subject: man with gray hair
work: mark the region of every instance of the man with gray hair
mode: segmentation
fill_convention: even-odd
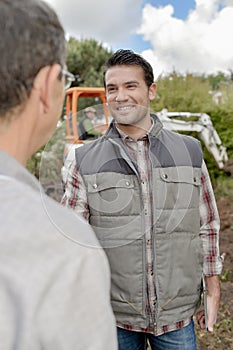
[[[71,349],[90,350],[117,349],[115,323],[109,300],[110,280],[109,266],[103,251],[89,226],[80,218],[45,195],[38,182],[25,168],[28,158],[38,149],[47,142],[56,125],[61,113],[64,95],[64,86],[71,82],[73,76],[64,69],[66,57],[66,46],[63,29],[55,12],[45,3],[39,0],[0,0],[0,81],[0,185],[1,191],[0,216],[0,350],[31,350],[46,349],[67,350]]]

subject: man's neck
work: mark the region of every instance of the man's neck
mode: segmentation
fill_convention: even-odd
[[[24,128],[23,121],[20,124],[19,118],[15,118],[12,122],[7,125],[0,125],[0,149],[14,158],[20,163],[24,166],[26,166],[27,160],[29,157],[29,143],[26,142],[26,138],[24,134],[25,126]],[[21,130],[21,132],[18,131]]]
[[[14,158],[20,163],[24,166],[26,166],[27,160],[28,158],[25,153],[21,152],[21,148],[16,145],[15,143],[11,144],[10,144],[9,140],[1,140],[0,143],[0,149]]]
[[[137,140],[141,138],[147,134],[150,129],[152,125],[151,119],[150,118],[145,122],[147,123],[143,123],[143,125],[138,124],[132,125],[122,124],[116,123],[117,128],[119,128],[122,132],[126,134],[133,139]]]

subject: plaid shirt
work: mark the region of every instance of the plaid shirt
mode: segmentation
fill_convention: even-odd
[[[151,168],[149,157],[149,143],[147,135],[137,141],[125,135],[122,131],[118,130],[125,145],[132,158],[136,161],[140,175],[142,191],[142,197],[145,211],[146,251],[147,289],[146,310],[149,320],[149,326],[145,329],[136,326],[132,327],[124,324],[117,324],[117,326],[128,330],[139,331],[149,333],[156,335],[160,335],[170,331],[179,329],[189,324],[193,317],[183,320],[173,325],[165,326],[157,329],[154,325],[155,315],[156,293],[153,272],[153,258],[152,241],[151,237],[152,233],[151,227],[152,219],[152,192],[150,188]],[[220,224],[218,212],[211,184],[207,169],[203,160],[202,168],[200,204],[200,235],[203,241],[204,255],[204,264],[203,271],[206,276],[211,276],[221,274],[222,262],[219,253],[219,232]],[[79,213],[87,220],[89,219],[89,209],[87,200],[86,189],[82,178],[78,171],[75,161],[71,165],[66,185],[66,191],[62,201],[63,204],[74,209]]]

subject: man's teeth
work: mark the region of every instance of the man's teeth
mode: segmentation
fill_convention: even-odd
[[[134,106],[126,106],[124,107],[118,107],[118,110],[121,111],[131,110],[133,107]]]

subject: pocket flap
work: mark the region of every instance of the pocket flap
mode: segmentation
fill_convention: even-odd
[[[130,176],[125,177],[127,178],[122,178],[122,174],[121,177],[112,175],[104,176],[105,175],[101,176],[96,176],[92,178],[94,179],[89,180],[88,185],[88,192],[90,193],[94,193],[105,190],[113,188],[118,189],[116,188],[121,188],[130,189],[134,188],[134,182],[132,177]],[[117,174],[115,175],[120,175],[118,174]]]
[[[185,183],[186,183],[198,186],[202,185],[201,184],[201,169],[199,168],[195,168],[184,166],[183,167],[179,167],[175,168],[176,167],[168,168],[161,168],[160,171],[160,177],[164,182]]]

